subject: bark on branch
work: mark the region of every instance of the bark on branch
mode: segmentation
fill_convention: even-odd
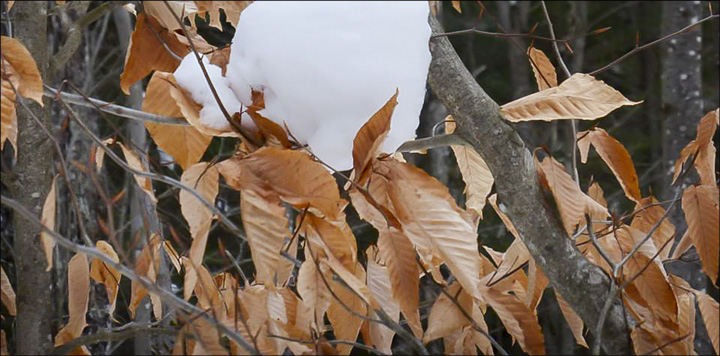
[[[483,157],[493,174],[501,209],[507,213],[533,257],[556,289],[591,329],[597,324],[611,285],[610,279],[596,266],[590,263],[574,246],[566,234],[553,208],[553,202],[545,198],[539,184],[532,155],[516,131],[504,121],[499,107],[477,83],[462,62],[446,37],[435,37],[431,42],[432,61],[430,66],[429,81],[431,87],[453,116],[457,124],[457,133],[469,143]],[[604,351],[610,354],[631,354],[632,350],[627,333],[621,304],[615,301],[607,317],[602,331],[606,341],[603,346]],[[429,22],[435,35],[443,33],[442,27],[432,15]]]

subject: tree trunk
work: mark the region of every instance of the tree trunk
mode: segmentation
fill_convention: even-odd
[[[39,242],[40,227],[25,221],[19,214],[15,214],[14,222],[15,232],[14,240],[15,258],[17,269],[17,313],[15,330],[16,350],[17,354],[48,354],[52,349],[53,286],[51,273],[46,271],[47,264]],[[49,191],[52,177],[54,152],[52,144],[41,127],[31,116],[36,116],[44,127],[50,129],[52,125],[48,109],[51,101],[45,99],[45,109],[28,101],[32,114],[28,113],[20,104],[17,108],[18,131],[17,164],[15,169],[18,179],[12,183],[12,194],[17,201],[39,216],[45,199]],[[12,10],[15,27],[14,37],[24,44],[36,62],[44,79],[48,65],[47,26],[47,2],[17,2]]]
[[[433,90],[443,102],[457,122],[459,134],[472,145],[485,160],[494,176],[500,209],[505,211],[514,224],[528,250],[554,287],[592,330],[597,324],[612,282],[598,267],[590,263],[575,247],[564,231],[558,217],[553,211],[553,203],[545,198],[539,184],[532,155],[518,134],[503,119],[497,103],[491,99],[477,83],[460,60],[447,38],[441,37],[431,41],[432,61],[430,67],[429,82]],[[603,349],[610,354],[632,354],[632,347],[628,342],[622,307],[616,299],[609,312],[603,328]],[[429,19],[435,34],[444,32],[437,21],[432,15]]]

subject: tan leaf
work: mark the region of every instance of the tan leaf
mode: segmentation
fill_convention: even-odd
[[[157,271],[156,267],[159,263],[159,259],[160,239],[158,235],[153,234],[148,238],[148,242],[143,248],[135,263],[135,270],[138,275],[143,276],[154,282],[157,276]],[[131,316],[134,320],[136,309],[140,304],[144,297],[148,295],[148,291],[139,281],[133,280],[131,283],[131,299],[128,308]],[[157,313],[157,309],[161,307],[158,302],[158,298],[151,295],[151,302],[153,305],[153,310],[158,319],[162,317],[161,313]]]
[[[335,257],[347,270],[353,270],[357,261],[357,242],[349,226],[345,221],[344,214],[336,221],[330,221],[316,217],[312,214],[307,214],[303,228],[305,237],[315,245],[324,248],[326,255]]]
[[[378,168],[387,170],[388,183],[388,194],[398,219],[402,223],[403,231],[413,244],[421,246],[431,246],[432,252],[442,258],[453,274],[468,293],[476,298],[480,295],[478,290],[480,263],[475,225],[468,213],[459,208],[445,186],[420,169],[405,163],[388,160],[377,163]]]
[[[356,181],[360,184],[364,183],[367,176],[366,169],[370,166],[371,160],[377,156],[384,140],[391,127],[391,118],[397,102],[398,91],[396,90],[395,94],[389,99],[385,105],[381,108],[360,128],[355,137],[353,143],[353,165]]]
[[[697,300],[699,309],[714,348],[716,353],[720,352],[720,342],[719,338],[720,330],[719,321],[720,317],[719,306],[718,302],[716,301],[706,293],[696,291]]]
[[[515,122],[540,120],[545,121],[574,119],[591,120],[601,118],[618,108],[629,105],[636,105],[642,102],[633,102],[627,99],[620,93],[611,87],[589,75],[580,73],[576,73],[558,86],[529,95],[506,104],[501,107],[501,111],[508,121]]]
[[[423,343],[427,343],[438,338],[445,337],[459,330],[465,326],[471,325],[471,321],[467,319],[459,308],[462,308],[466,313],[470,314],[473,309],[473,301],[470,295],[462,289],[459,283],[454,283],[449,286],[445,287],[447,294],[454,298],[457,304],[449,297],[444,293],[440,294],[435,301],[430,311],[427,330],[423,339]]]
[[[335,180],[323,166],[315,161],[307,154],[301,151],[286,150],[275,147],[264,147],[243,158],[234,157],[222,162],[217,165],[219,171],[226,179],[229,185],[238,190],[252,189],[262,195],[276,194],[284,201],[301,210],[308,206],[308,211],[319,217],[324,217],[331,221],[338,221],[347,202],[340,198],[338,189]]]
[[[481,308],[477,301],[474,301],[472,313],[472,318],[476,323],[478,327],[486,333],[486,335],[483,334],[473,328],[472,329],[472,338],[473,342],[478,349],[485,355],[494,355],[493,347],[491,342],[487,336],[489,333],[488,327],[484,319],[484,316],[481,310]],[[481,307],[485,310],[485,305]]]
[[[72,258],[68,264],[68,303],[69,321],[58,333],[55,338],[55,347],[60,346],[82,335],[82,332],[86,325],[86,315],[88,310],[89,292],[90,287],[88,261],[86,254],[78,253]],[[89,355],[88,351],[84,346],[69,353],[74,354],[82,354]]]
[[[126,163],[132,168],[138,171],[147,172],[147,170],[138,155],[127,147],[121,142],[115,142],[120,145],[126,160]],[[157,200],[152,187],[152,183],[151,179],[146,177],[134,174],[133,176],[140,187],[148,196],[150,200],[153,204],[157,204]]]
[[[525,302],[526,304],[531,310],[536,311],[538,305],[547,286],[549,281],[541,269],[538,268],[534,259],[530,258],[528,261],[528,283],[527,287],[528,293]]]
[[[557,76],[555,68],[547,56],[540,50],[533,47],[528,48],[528,54],[530,62],[538,87],[538,91],[542,91],[549,88],[557,87]]]
[[[665,214],[665,209],[659,205],[653,205],[659,202],[652,196],[640,200],[636,207],[636,211],[638,211],[633,219],[631,226],[636,229],[648,234],[657,223]],[[666,217],[660,224],[653,234],[652,239],[657,249],[663,249],[658,257],[661,261],[667,259],[671,248],[672,243],[665,243],[674,237],[675,233],[675,227]]]
[[[367,301],[375,308],[380,307],[376,303],[369,289],[362,281],[366,280],[366,275],[365,271],[360,264],[357,264],[354,271],[349,271],[342,266],[339,262],[333,260],[332,255],[328,258],[322,260],[323,264],[327,264],[343,281],[339,281],[333,278],[331,273],[326,273],[325,278],[330,285],[333,292],[338,298],[331,297],[330,305],[327,311],[328,317],[333,327],[333,331],[337,340],[341,340],[354,342],[357,338],[363,321],[357,315],[367,316]],[[338,354],[343,355],[349,354],[353,347],[346,344],[337,345]],[[346,306],[351,309],[352,313],[345,308]],[[340,303],[341,300],[345,306]]]
[[[398,302],[403,314],[418,338],[422,335],[422,329],[419,318],[417,315],[419,306],[419,272],[418,265],[416,261],[414,248],[406,236],[393,227],[379,232],[378,245],[379,250],[378,257],[386,264],[391,283],[391,288],[394,299]]]
[[[298,273],[298,278],[297,289],[299,294],[302,298],[304,303],[308,308],[313,316],[309,322],[315,325],[316,329],[323,326],[323,317],[329,306],[332,297],[323,280],[317,265],[310,254],[306,253],[306,261],[302,264]],[[301,329],[309,328],[312,325],[306,325],[298,324]],[[327,269],[326,266],[321,265],[320,269]]]
[[[600,216],[609,217],[609,214],[605,208],[580,190],[578,185],[565,170],[563,166],[553,158],[549,156],[540,162],[535,158],[536,164],[541,180],[545,182],[554,197],[565,228],[569,235],[575,231],[575,226],[584,221],[584,215],[587,213],[593,216]]]
[[[197,14],[198,10],[195,4],[189,1],[179,1],[171,0],[166,3],[170,6],[169,10],[165,3],[165,2],[150,1],[142,4],[146,13],[156,21],[160,27],[171,32],[175,32],[177,30],[182,30],[182,26],[178,22],[173,15],[173,13],[182,18],[186,18],[190,19],[190,23],[194,25],[195,14]]]
[[[197,231],[193,236],[193,239],[188,256],[193,265],[197,266],[202,265],[210,229],[213,221],[209,219],[200,224]],[[186,273],[184,281],[184,295],[186,299],[190,297],[191,291],[195,288],[195,284],[197,280],[197,276],[194,269],[188,270],[186,268]]]
[[[640,201],[641,195],[637,175],[629,153],[622,144],[612,137],[604,130],[599,127],[589,131],[578,132],[577,136],[578,140],[578,145],[581,155],[581,162],[586,163],[590,143],[594,146],[599,155],[611,170],[620,184],[628,198],[636,202]]]
[[[185,185],[193,189],[209,204],[214,205],[219,188],[218,182],[219,178],[219,174],[217,168],[206,162],[202,162],[193,165],[185,170],[181,177],[181,182]],[[179,195],[181,210],[183,216],[189,224],[191,234],[194,239],[203,226],[207,224],[207,221],[212,220],[214,214],[209,208],[194,195],[185,189],[181,189]],[[192,261],[196,263],[201,263],[201,261]]]
[[[482,210],[485,205],[486,199],[491,190],[494,183],[494,179],[489,168],[478,152],[471,147],[458,145],[452,145],[451,147],[454,153],[464,182],[466,186],[464,192],[467,199],[465,204],[468,210],[472,210],[482,219],[483,217]],[[455,129],[455,123],[449,121],[445,123],[446,133],[452,133]]]
[[[656,256],[657,250],[650,240],[644,242],[636,252],[623,267],[623,279],[628,280],[637,276],[632,284],[636,287],[641,296],[652,306],[653,313],[666,320],[675,320],[678,312],[678,308],[676,296],[669,283],[667,274],[661,262]],[[647,235],[629,226],[622,226],[615,231],[615,235],[622,248],[624,255],[642,240]]]
[[[185,169],[199,161],[212,140],[211,136],[202,133],[192,126],[169,125],[145,122],[145,126],[158,147],[172,156],[181,167]],[[155,72],[148,85],[142,107],[143,111],[161,115],[177,117],[182,116],[182,112],[170,95],[171,84],[164,78],[165,73]]]
[[[124,69],[120,77],[120,86],[123,92],[128,96],[130,86],[139,80],[144,78],[154,70],[166,72],[172,72],[180,65],[180,60],[167,51],[166,46],[176,55],[182,59],[189,51],[172,33],[168,32],[168,27],[164,28],[155,17],[147,16],[143,13],[138,13],[136,24],[131,37],[125,60]],[[147,8],[158,5],[148,1],[149,6],[145,6],[145,11],[151,11]],[[158,7],[165,7],[160,2]]]
[[[227,21],[233,26],[237,25],[241,12],[253,2],[251,1],[194,1],[197,5],[197,10],[198,14],[201,18],[205,18],[206,13],[210,13],[210,20],[209,25],[222,31],[222,25],[220,19],[220,9],[224,10]]]
[[[119,284],[122,276],[120,272],[113,267],[94,257],[91,262],[90,271],[90,276],[95,282],[104,284],[108,296],[108,300],[110,304],[109,315],[112,317],[115,307],[119,288]],[[119,262],[119,258],[111,245],[105,241],[97,241],[96,248],[115,262]]]
[[[710,278],[713,283],[717,283],[718,277],[718,257],[720,253],[719,232],[719,221],[718,186],[701,185],[688,187],[683,194],[682,202],[682,206],[688,226],[687,232],[696,248],[702,263],[703,270]]]
[[[578,344],[588,348],[587,343],[583,335],[583,330],[584,324],[582,320],[556,290],[555,295],[561,311],[571,330],[573,336]]]
[[[500,288],[495,288],[498,284],[490,288],[485,287],[481,282],[483,299],[490,305],[497,314],[506,329],[517,341],[525,352],[535,355],[545,355],[544,340],[536,315],[516,296],[500,290]]]
[[[56,213],[56,203],[57,199],[56,188],[58,175],[56,175],[51,182],[51,187],[43,205],[41,216],[41,222],[45,227],[51,231],[55,231]],[[50,271],[53,266],[53,253],[55,245],[56,244],[54,238],[46,231],[42,230],[40,234],[40,238],[47,262],[47,267],[46,271]]]
[[[462,13],[461,6],[461,1],[451,1],[453,7],[458,13]]]
[[[717,129],[720,109],[715,110],[707,113],[700,121],[697,127],[696,139],[690,142],[681,152],[674,165],[673,184],[682,170],[682,164],[686,162],[689,157],[693,155],[697,155],[694,164],[699,176],[700,176],[702,185],[716,185],[715,166],[716,162],[716,150],[712,139]]]
[[[231,48],[229,45],[228,47],[220,48],[215,50],[206,56],[209,58],[209,63],[217,66],[221,68],[221,73],[224,77],[226,74],[227,66],[229,62],[230,58]]]
[[[695,323],[696,316],[695,299],[691,286],[681,278],[671,274],[669,275],[673,289],[678,297],[678,311],[677,322],[678,326],[677,331],[673,330],[676,334],[688,336],[683,339],[677,343],[684,347],[683,354],[689,355],[694,353],[694,344],[696,328]]]
[[[0,299],[7,309],[10,316],[16,316],[16,295],[4,270],[0,266]]]
[[[256,272],[256,283],[268,285],[283,285],[291,275],[293,263],[280,254],[285,244],[285,239],[290,237],[288,222],[285,209],[277,197],[273,200],[266,199],[252,190],[243,190],[240,203],[243,225],[247,235]]]
[[[0,39],[2,48],[1,55],[3,60],[2,69],[4,76],[17,76],[17,81],[10,79],[20,96],[31,99],[43,107],[43,82],[35,61],[29,52],[21,42],[13,38],[2,36]],[[4,68],[9,65],[12,68]]]
[[[9,353],[7,347],[7,343],[5,334],[4,330],[0,330],[0,355],[9,355]],[[8,7],[12,6],[8,3]]]
[[[501,211],[497,204],[497,194],[492,194],[488,199],[488,201],[491,205],[504,224],[507,229],[516,239],[520,239],[520,236],[513,224],[507,215]]]
[[[199,355],[228,355],[227,349],[221,345],[220,338],[221,336],[219,330],[204,318],[199,316],[190,319],[186,325],[187,329],[182,328],[196,337],[195,341],[192,345],[192,347],[187,347],[187,350],[178,350],[189,352],[186,354]],[[178,341],[185,343],[184,336],[183,339]]]
[[[1,85],[2,85],[0,100],[0,150],[3,149],[5,141],[9,140],[13,147],[17,148],[17,137],[18,133],[15,100],[15,94],[9,81],[4,79],[6,77],[3,69]],[[1,64],[3,68],[6,66],[4,59]]]
[[[371,256],[376,254],[377,248],[372,245],[368,250],[367,254],[368,258],[367,271],[367,285],[380,306],[393,321],[399,322],[400,306],[393,294],[391,285],[390,274],[387,267],[380,265],[375,260],[377,256]],[[392,354],[391,345],[395,332],[383,324],[377,323],[369,323],[369,332],[371,336],[373,346],[385,354]]]

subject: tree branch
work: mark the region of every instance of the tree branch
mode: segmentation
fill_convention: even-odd
[[[587,325],[596,325],[611,285],[611,281],[600,268],[590,263],[573,245],[552,209],[553,203],[546,200],[539,184],[533,157],[518,134],[504,120],[497,103],[487,95],[464,66],[447,38],[441,37],[431,40],[432,60],[429,73],[429,82],[432,89],[443,102],[457,122],[457,131],[485,160],[494,176],[499,200],[507,209],[507,213],[533,257],[549,279],[551,285],[556,288]],[[606,352],[612,354],[630,354],[633,350],[624,333],[624,319],[620,304],[614,302],[603,329],[608,341],[603,345]],[[430,21],[434,34],[444,33],[436,19],[431,16]]]

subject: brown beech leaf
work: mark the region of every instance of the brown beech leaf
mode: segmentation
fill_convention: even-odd
[[[210,20],[209,25],[222,31],[222,25],[220,19],[220,9],[224,10],[226,17],[226,21],[230,23],[233,27],[237,25],[241,12],[253,2],[251,1],[195,1],[197,8],[197,13],[203,20],[208,12],[210,15]]]
[[[391,127],[391,118],[395,107],[397,103],[398,89],[395,94],[387,101],[385,105],[381,108],[360,128],[355,137],[353,143],[353,167],[356,180],[359,184],[363,184],[367,178],[366,169],[370,166],[371,160],[377,156],[384,140]]]
[[[0,299],[7,309],[10,316],[16,316],[16,295],[4,270],[0,266]]]
[[[224,77],[226,74],[227,66],[230,59],[231,47],[227,45],[227,47],[216,49],[207,55],[208,59],[209,59],[209,63],[217,66],[221,68],[221,73]]]
[[[116,142],[121,148],[125,157],[127,164],[132,168],[138,171],[147,172],[147,170],[137,154],[131,150],[121,142]],[[157,204],[157,200],[154,194],[152,186],[152,182],[150,178],[134,174],[133,176],[140,187],[147,195],[150,200],[153,204]]]
[[[199,161],[212,140],[212,136],[206,135],[191,126],[168,125],[146,122],[145,125],[150,135],[158,146],[173,157],[178,164],[185,169]],[[167,78],[168,73],[155,72],[148,85],[142,107],[143,111],[166,116],[182,116],[182,112],[170,95],[171,85]]]
[[[528,261],[528,282],[527,289],[528,293],[525,302],[526,304],[531,310],[536,311],[538,305],[549,282],[542,270],[538,268],[534,259],[530,258]]]
[[[677,343],[685,348],[681,353],[689,355],[694,353],[694,344],[696,328],[695,323],[696,316],[695,299],[694,291],[688,283],[681,278],[671,274],[669,276],[673,289],[678,297],[678,312],[677,321],[678,329],[676,333],[688,336]]]
[[[665,213],[665,209],[659,205],[653,205],[659,202],[652,196],[640,200],[635,208],[637,212],[631,224],[632,227],[648,234]],[[671,248],[671,244],[666,242],[675,236],[675,227],[666,217],[660,224],[653,234],[652,239],[657,249],[663,249],[658,257],[661,261],[667,259]]]
[[[620,184],[628,198],[636,202],[640,201],[641,195],[637,175],[629,153],[622,144],[612,137],[604,130],[599,127],[589,131],[578,132],[577,136],[578,140],[578,148],[580,152],[582,163],[586,163],[590,145],[594,146],[599,155],[611,170]]]
[[[344,214],[336,221],[329,221],[325,219],[318,218],[312,214],[308,214],[305,218],[304,230],[304,234],[313,244],[323,248],[328,256],[332,256],[338,260],[346,269],[352,270],[357,262],[357,242],[349,226],[345,221]]]
[[[148,242],[143,248],[135,263],[135,269],[137,274],[145,277],[154,282],[157,276],[157,266],[159,266],[160,258],[159,249],[160,251],[160,237],[154,233],[148,238]],[[133,280],[131,283],[131,299],[128,308],[132,319],[134,319],[136,310],[143,298],[148,295],[147,289],[138,281]],[[158,296],[150,293],[150,301],[153,306],[153,312],[159,320],[162,316],[161,302]]]
[[[720,315],[720,310],[718,302],[704,292],[695,291],[699,309],[716,353],[720,353],[720,327],[719,323]]]
[[[285,215],[286,211],[277,197],[272,200],[266,199],[252,190],[243,190],[240,203],[243,225],[247,235],[253,261],[256,271],[256,283],[268,285],[284,285],[290,276],[293,268],[293,263],[280,254],[284,246],[284,240],[290,236],[288,219]]]
[[[297,326],[301,329],[309,329],[311,327],[317,331],[322,331],[324,315],[328,308],[332,297],[330,292],[322,279],[321,273],[325,274],[328,267],[324,265],[317,266],[314,259],[306,249],[306,259],[301,266],[298,275],[298,279],[297,286],[298,294],[302,297],[303,303],[308,309],[312,316],[306,320],[307,324],[300,320]]]
[[[3,76],[16,77],[8,79],[12,82],[20,96],[30,99],[43,106],[43,82],[35,61],[29,52],[22,43],[13,38],[2,36],[0,39],[2,48],[1,55],[3,61],[2,66]]]
[[[579,186],[565,170],[564,166],[550,156],[547,157],[540,163],[536,155],[535,160],[536,166],[542,182],[546,183],[556,201],[564,226],[568,234],[572,234],[575,230],[575,226],[584,221],[584,215],[587,213],[593,216],[598,216],[609,217],[608,210],[581,191]]]
[[[0,330],[0,355],[9,355],[9,352],[7,348],[7,343],[5,334],[4,330]],[[8,7],[10,7],[10,4],[8,4]]]
[[[716,185],[715,165],[716,163],[716,150],[713,142],[713,138],[717,129],[720,109],[715,110],[707,113],[700,121],[697,127],[696,139],[690,142],[681,152],[674,165],[673,183],[675,182],[682,170],[682,164],[686,162],[692,155],[697,155],[694,164],[700,178],[702,185]]]
[[[547,56],[540,50],[533,47],[528,48],[528,54],[530,62],[538,87],[538,91],[542,91],[549,88],[557,87],[557,76],[555,68]]]
[[[388,267],[383,266],[376,261],[378,249],[374,246],[370,246],[367,251],[368,260],[367,267],[367,278],[366,282],[374,297],[380,306],[393,321],[399,322],[400,306],[393,294]],[[369,323],[369,333],[371,336],[372,344],[383,353],[388,354],[392,353],[391,346],[395,332],[383,324],[377,323]]]
[[[120,281],[122,276],[120,272],[113,267],[94,257],[91,262],[90,271],[90,276],[95,282],[104,284],[108,296],[108,300],[110,304],[109,315],[112,317],[116,304]],[[111,245],[105,241],[97,241],[96,248],[115,262],[119,262],[119,258]]]
[[[301,151],[287,150],[275,147],[264,147],[243,158],[235,157],[225,160],[217,165],[219,171],[225,178],[230,186],[239,190],[252,189],[262,195],[276,194],[284,201],[300,209],[308,208],[308,211],[319,217],[324,217],[331,221],[338,221],[347,202],[341,198],[335,180],[323,166],[315,161],[307,154]]]
[[[15,100],[16,99],[15,94],[9,81],[4,79],[6,77],[3,69],[1,84],[2,86],[0,100],[0,150],[3,149],[5,141],[7,140],[15,147],[17,147],[17,137],[18,133]]]
[[[72,258],[68,264],[68,305],[69,321],[58,333],[55,338],[55,347],[60,346],[82,335],[82,332],[86,325],[86,315],[88,310],[89,292],[90,286],[88,260],[86,254],[78,253]],[[91,355],[84,345],[83,346],[70,352],[70,354],[78,354]]]
[[[154,70],[166,72],[172,72],[180,65],[180,60],[176,58],[166,49],[165,44],[173,53],[182,58],[189,52],[188,48],[178,41],[177,37],[167,30],[174,30],[164,26],[154,16],[148,16],[144,13],[138,13],[135,29],[132,34],[125,60],[124,69],[120,77],[120,86],[123,92],[128,96],[130,86],[139,80],[144,78]],[[147,2],[152,7],[164,7],[164,3],[157,3]],[[173,18],[171,23],[177,23]],[[146,5],[146,12],[150,11]]]
[[[641,103],[628,100],[620,93],[603,82],[587,74],[576,73],[558,86],[529,95],[506,104],[501,107],[501,111],[508,121],[515,122],[540,120],[545,121],[574,119],[593,120],[604,117],[614,110],[623,106],[634,105]]]
[[[458,145],[452,145],[451,147],[456,158],[463,180],[466,184],[464,192],[467,198],[466,203],[467,210],[473,210],[482,220],[483,216],[482,211],[485,205],[487,197],[491,190],[494,183],[494,179],[489,168],[478,152],[471,147]],[[449,121],[445,123],[446,133],[452,133],[455,129],[455,123]]]
[[[466,313],[470,314],[473,309],[473,301],[471,296],[463,290],[459,283],[454,283],[445,287],[447,293],[454,298],[457,304],[449,297],[443,293],[438,296],[433,305],[430,311],[427,330],[423,339],[423,343],[427,343],[438,338],[445,337],[464,327],[472,323],[467,319],[459,308],[462,308]]]
[[[654,244],[648,240],[643,243],[637,251],[623,267],[623,279],[628,280],[637,276],[632,284],[636,287],[639,293],[652,308],[652,312],[659,317],[668,320],[675,320],[678,312],[677,298],[668,281],[668,277],[661,261],[656,257],[657,251]],[[615,235],[625,255],[644,238],[646,234],[629,226],[622,226],[615,231]]]
[[[325,275],[325,279],[331,287],[332,291],[338,298],[331,297],[330,305],[327,311],[328,317],[332,325],[336,339],[341,340],[356,340],[360,330],[363,320],[356,316],[358,314],[364,316],[368,314],[367,303],[374,309],[379,307],[368,287],[362,281],[366,281],[366,272],[360,264],[356,264],[354,271],[349,271],[343,267],[340,263],[334,260],[331,255],[321,261],[321,265],[326,265],[331,268],[339,276],[341,280],[337,280],[329,270]],[[353,347],[346,344],[337,345],[338,354],[343,355],[349,354]],[[349,312],[340,302],[341,301],[355,313]]]
[[[583,335],[583,330],[584,324],[582,320],[574,311],[567,302],[563,298],[556,290],[555,295],[561,311],[570,328],[574,338],[578,344],[588,348],[587,343]]]
[[[688,226],[687,233],[695,246],[702,263],[703,270],[713,282],[717,284],[718,276],[718,257],[720,253],[719,230],[719,221],[718,186],[701,185],[688,187],[683,194],[682,202],[682,206]]]
[[[58,174],[52,179],[50,190],[44,202],[41,217],[41,222],[45,227],[51,231],[55,231],[56,213],[56,203],[57,199],[56,188]],[[47,267],[46,271],[50,271],[53,266],[53,253],[56,242],[52,236],[46,231],[42,230],[40,234],[40,238],[47,263]]]
[[[166,3],[170,6],[169,10],[165,3],[166,2],[149,1],[147,3],[143,3],[143,6],[145,13],[155,20],[160,27],[170,32],[174,32],[177,30],[182,30],[182,26],[177,21],[173,13],[175,13],[178,17],[190,19],[190,24],[195,25],[195,15],[198,11],[197,7],[193,2],[187,1],[183,1],[171,0]]]
[[[219,188],[219,174],[217,168],[206,162],[201,162],[191,166],[184,171],[181,177],[181,182],[185,185],[195,190],[209,204],[214,205]],[[195,238],[207,221],[212,220],[214,214],[208,207],[195,196],[185,189],[181,189],[179,195],[182,215],[189,223],[191,235]],[[199,264],[202,261],[192,261]]]
[[[461,1],[451,1],[453,7],[458,13],[462,13],[461,6]]]
[[[391,160],[377,162],[379,169],[387,171],[388,185],[388,196],[394,208],[395,215],[401,223],[404,233],[415,246],[430,246],[432,253],[442,259],[466,291],[474,297],[479,297],[478,283],[479,279],[477,273],[480,269],[476,227],[470,214],[459,208],[445,186],[434,178],[418,168],[408,164]]]

